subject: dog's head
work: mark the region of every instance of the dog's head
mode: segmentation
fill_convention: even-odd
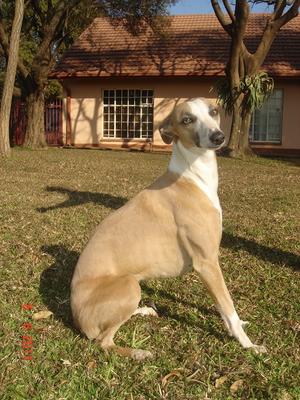
[[[225,141],[225,137],[223,133],[220,129],[220,119],[219,110],[212,100],[201,98],[191,99],[175,107],[173,111],[165,120],[159,128],[162,138],[165,143],[169,144],[174,140],[180,140],[186,148],[194,147],[217,150],[217,149],[221,148]]]

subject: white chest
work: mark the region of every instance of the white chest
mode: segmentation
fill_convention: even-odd
[[[211,150],[198,149],[188,149],[183,146],[179,140],[176,144],[174,144],[172,157],[169,166],[169,171],[180,175],[181,176],[193,181],[207,196],[211,201],[214,207],[222,214],[217,189],[218,191],[218,176],[215,152]]]

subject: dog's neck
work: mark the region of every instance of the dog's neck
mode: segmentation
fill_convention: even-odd
[[[216,208],[221,212],[221,209],[217,191],[218,189],[218,175],[215,151],[207,149],[195,148],[186,148],[179,140],[173,144],[173,151],[168,170],[181,176],[193,181],[208,197]]]

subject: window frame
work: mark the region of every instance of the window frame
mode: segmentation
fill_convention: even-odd
[[[154,90],[150,88],[106,88],[102,90],[102,139],[106,141],[139,141],[148,142],[153,141],[154,131]],[[126,107],[126,121],[123,122],[122,116],[120,122],[116,120],[118,106],[121,110],[121,115],[123,106]],[[139,109],[139,123],[134,120],[130,122],[130,115],[135,115],[130,113],[131,109],[134,110],[137,106]],[[107,121],[105,119],[105,107],[113,107],[113,121],[108,117]],[[136,124],[140,124],[139,130],[140,132],[140,137],[130,136],[129,124],[133,123],[133,135],[136,135]],[[122,124],[126,123],[127,127],[127,136],[122,138]],[[127,91],[127,104],[122,104],[123,95],[124,91]],[[137,105],[136,101],[136,91],[140,92],[139,96],[140,101]],[[109,103],[110,96],[110,92],[114,92],[113,99],[113,103]],[[118,136],[117,122],[121,124],[120,136]],[[146,124],[146,135],[143,136],[143,124]],[[121,98],[121,104],[117,104],[117,98]],[[146,113],[146,120],[145,122],[141,119]],[[116,96],[118,91],[122,93],[121,97]],[[147,96],[142,96],[143,92],[147,92]],[[130,92],[134,92],[133,97],[130,97]],[[108,99],[108,103],[104,102],[106,97]],[[112,130],[114,136],[109,136]],[[104,92],[109,92],[107,97]],[[109,127],[104,127],[106,122]],[[113,124],[113,129],[108,125]],[[143,110],[147,110],[145,114],[143,114]],[[145,103],[141,100],[145,98]],[[110,115],[110,110],[108,110],[108,115]],[[149,91],[152,94],[149,96]],[[130,102],[132,100],[132,105]]]
[[[266,140],[260,140],[262,139],[256,140],[254,138],[254,121],[256,112],[259,112],[259,110],[254,110],[251,120],[250,129],[250,133],[249,138],[250,144],[254,145],[259,144],[282,145],[282,139],[283,131],[282,133],[283,123],[283,118],[284,96],[284,89],[282,88],[275,88],[273,92],[278,91],[282,92],[281,98],[280,115],[281,113],[280,124],[280,138],[277,140],[270,140],[268,137],[269,133],[268,129],[269,117],[269,108],[267,111],[267,125]],[[268,103],[269,99],[265,101]]]

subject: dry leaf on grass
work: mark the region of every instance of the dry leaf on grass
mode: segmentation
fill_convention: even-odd
[[[33,314],[32,317],[33,320],[47,319],[48,318],[53,314],[51,311],[45,310],[47,311],[41,311]]]
[[[179,368],[172,371],[168,374],[163,377],[162,380],[162,387],[164,388],[169,382],[170,378],[175,377],[175,376],[178,377],[182,375],[183,368]]]
[[[241,379],[236,381],[230,386],[230,393],[233,395],[240,389],[243,387],[244,383],[245,382]]]
[[[199,382],[199,380],[195,379],[195,376],[199,373],[200,369],[197,369],[196,371],[191,374],[192,375],[187,376],[187,380],[191,382]]]
[[[34,330],[39,333],[49,333],[49,332],[53,327],[53,325],[49,325],[47,326],[36,328]]]
[[[300,321],[292,320],[288,320],[287,323],[292,330],[297,333],[299,333],[300,331]]]
[[[284,391],[283,391],[280,396],[280,397],[277,398],[280,400],[290,400],[294,399],[292,397],[288,392]]]
[[[218,388],[224,384],[228,379],[228,377],[226,376],[221,376],[221,377],[216,379],[215,383],[215,387]]]
[[[68,360],[61,359],[63,365],[68,366],[68,367],[71,366],[71,362]]]
[[[92,360],[88,362],[86,366],[88,370],[96,368],[97,365],[96,360]]]

